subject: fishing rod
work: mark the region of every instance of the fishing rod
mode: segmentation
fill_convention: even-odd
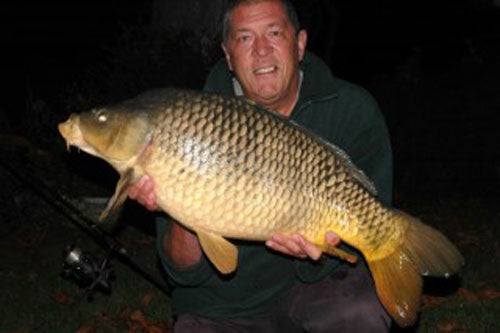
[[[65,217],[92,236],[102,246],[106,247],[108,251],[108,256],[102,260],[97,258],[73,245],[66,246],[63,251],[63,276],[76,280],[79,284],[87,286],[86,290],[87,296],[90,299],[95,289],[99,289],[106,292],[110,292],[111,280],[113,276],[110,261],[112,256],[117,257],[120,261],[128,266],[165,293],[169,293],[170,289],[163,279],[149,272],[146,268],[130,255],[125,247],[112,235],[107,231],[98,225],[73,204],[64,196],[60,194],[54,189],[35,177],[26,175],[0,160],[0,164],[10,174]]]

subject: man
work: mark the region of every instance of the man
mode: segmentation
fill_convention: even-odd
[[[195,235],[177,223],[162,216],[157,223],[159,255],[174,289],[172,294],[174,311],[177,316],[175,332],[297,332],[381,332],[389,330],[390,320],[379,302],[369,273],[362,261],[353,267],[325,255],[299,235],[288,236],[276,234],[265,244],[235,241],[239,248],[238,270],[230,276],[221,276],[204,256]],[[306,50],[307,33],[299,28],[296,14],[288,1],[272,0],[250,1],[235,1],[224,18],[223,45],[225,60],[215,65],[206,82],[205,90],[223,94],[242,95],[278,112],[344,149],[358,166],[375,182],[381,200],[389,204],[391,200],[392,166],[390,145],[384,120],[371,96],[363,89],[333,77],[324,63]],[[131,198],[135,198],[151,210],[155,210],[154,185],[149,178],[144,177],[128,191]],[[325,237],[330,245],[338,245],[340,239],[331,231]]]

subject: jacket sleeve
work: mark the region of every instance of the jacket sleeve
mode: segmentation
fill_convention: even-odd
[[[198,263],[189,267],[178,268],[167,256],[163,248],[163,238],[169,233],[170,227],[172,222],[169,217],[164,215],[156,217],[157,244],[157,248],[162,265],[167,273],[169,282],[174,286],[197,286],[209,279],[213,272],[205,256],[203,255]]]

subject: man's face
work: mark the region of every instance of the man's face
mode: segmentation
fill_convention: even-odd
[[[243,89],[246,96],[267,107],[282,111],[284,104],[294,104],[297,95],[299,75],[298,70],[299,63],[303,58],[307,37],[306,32],[302,30],[296,35],[293,27],[288,19],[283,5],[278,1],[265,1],[253,4],[242,4],[236,7],[232,12],[228,37],[226,42],[223,46],[230,69],[234,71]]]

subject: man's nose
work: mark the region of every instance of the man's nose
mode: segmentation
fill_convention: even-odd
[[[254,52],[255,54],[260,56],[264,56],[268,54],[272,51],[272,48],[267,38],[263,37],[258,37],[255,39],[254,46]]]

